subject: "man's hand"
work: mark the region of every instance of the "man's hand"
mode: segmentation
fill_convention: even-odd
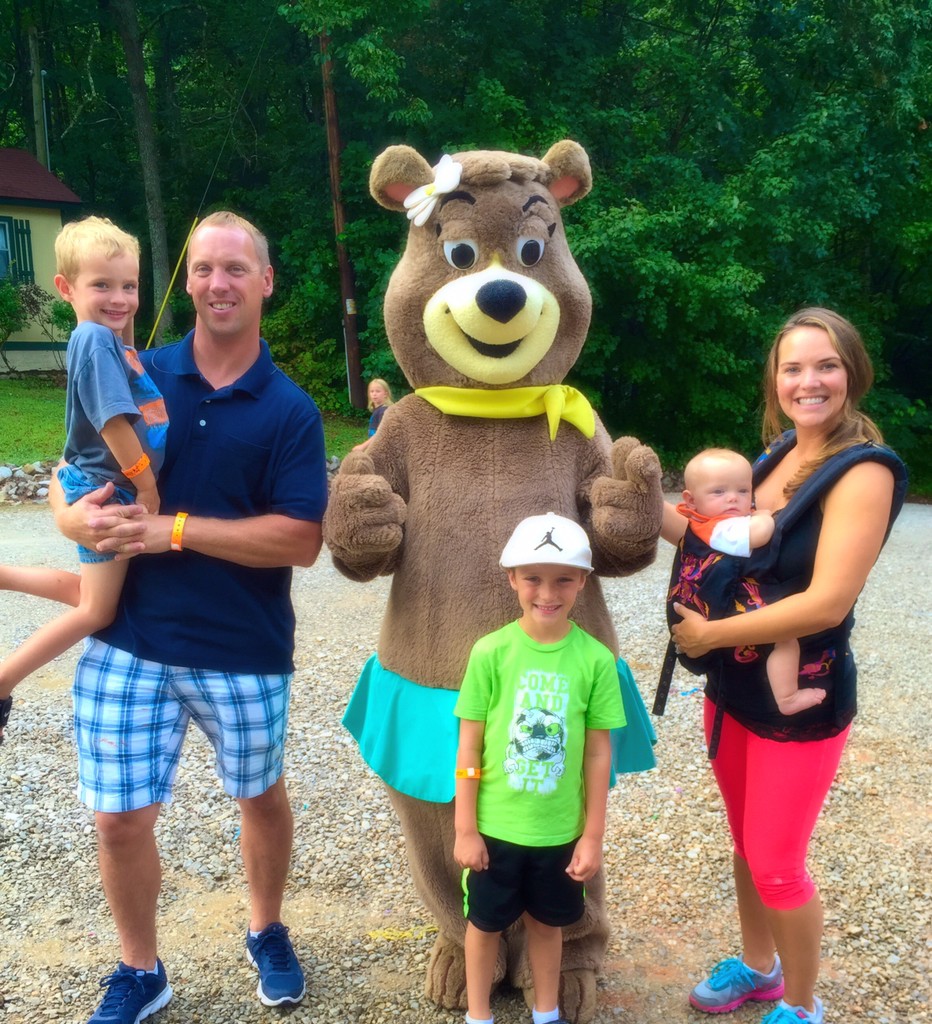
[[[143,506],[108,506],[108,508],[138,508],[142,509],[131,521],[100,518],[99,522],[106,533],[97,545],[97,550],[102,553],[115,553],[117,561],[123,561],[142,553],[155,554],[170,550],[172,529],[174,522],[174,516],[147,514]]]
[[[133,539],[141,536],[146,528],[140,518],[147,510],[140,505],[105,504],[113,497],[114,487],[110,482],[68,506],[56,478],[53,478],[49,499],[58,529],[67,538],[91,550],[109,551],[116,550],[116,546],[98,547],[104,541],[114,541],[126,547],[126,554],[137,554],[142,548],[133,546]]]

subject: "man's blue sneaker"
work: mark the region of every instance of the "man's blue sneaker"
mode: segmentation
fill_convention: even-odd
[[[173,994],[161,961],[157,960],[157,972],[153,974],[130,967],[120,961],[116,971],[108,977],[101,980],[100,986],[107,990],[100,1004],[87,1024],[137,1024],[168,1004]]]
[[[782,999],[776,1008],[763,1019],[761,1024],[823,1024],[823,1005],[818,998],[814,996],[814,1011],[808,1011],[800,1006],[790,1006]]]
[[[697,985],[690,994],[689,1001],[695,1008],[707,1013],[721,1013],[733,1011],[748,1000],[775,1000],[780,998],[784,991],[782,968],[779,957],[775,956],[774,966],[768,974],[763,974],[752,969],[737,958],[729,958],[717,964],[709,978]]]
[[[246,949],[248,960],[259,972],[257,994],[263,1005],[276,1006],[288,1003],[297,1005],[304,997],[306,989],[304,974],[288,937],[288,930],[283,924],[276,922],[269,925],[254,937],[247,932]]]

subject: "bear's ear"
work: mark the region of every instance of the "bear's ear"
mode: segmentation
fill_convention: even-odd
[[[541,161],[550,168],[553,177],[548,189],[561,206],[571,205],[583,197],[590,191],[592,184],[590,162],[585,150],[576,142],[569,140],[562,140],[552,146]]]
[[[404,201],[415,189],[434,181],[434,172],[426,160],[411,147],[404,145],[396,145],[388,148],[377,157],[372,166],[369,183],[371,195],[382,207],[399,212],[405,212]]]

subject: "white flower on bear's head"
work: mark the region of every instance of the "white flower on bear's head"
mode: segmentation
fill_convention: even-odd
[[[429,218],[440,195],[453,191],[460,183],[462,172],[462,165],[456,162],[448,155],[444,155],[434,169],[435,177],[433,182],[415,189],[404,201],[408,219],[413,221],[415,226],[421,227]]]

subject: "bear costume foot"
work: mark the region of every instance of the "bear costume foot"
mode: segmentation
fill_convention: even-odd
[[[596,992],[596,970],[584,968],[564,970],[561,975],[560,996],[560,1007],[562,1016],[572,1024],[588,1024],[593,1018],[597,1009]],[[534,1007],[534,987],[528,987],[523,990],[525,1002],[530,1010]]]
[[[465,960],[463,947],[440,933],[437,938],[431,951],[425,985],[425,994],[438,1006],[451,1010],[466,1008],[466,989]]]
[[[467,999],[464,949],[461,944],[440,934],[437,938],[431,951],[425,986],[425,995],[440,1007],[450,1010],[467,1010]],[[500,946],[498,959],[493,977],[493,988],[505,976],[505,959],[503,947]]]

